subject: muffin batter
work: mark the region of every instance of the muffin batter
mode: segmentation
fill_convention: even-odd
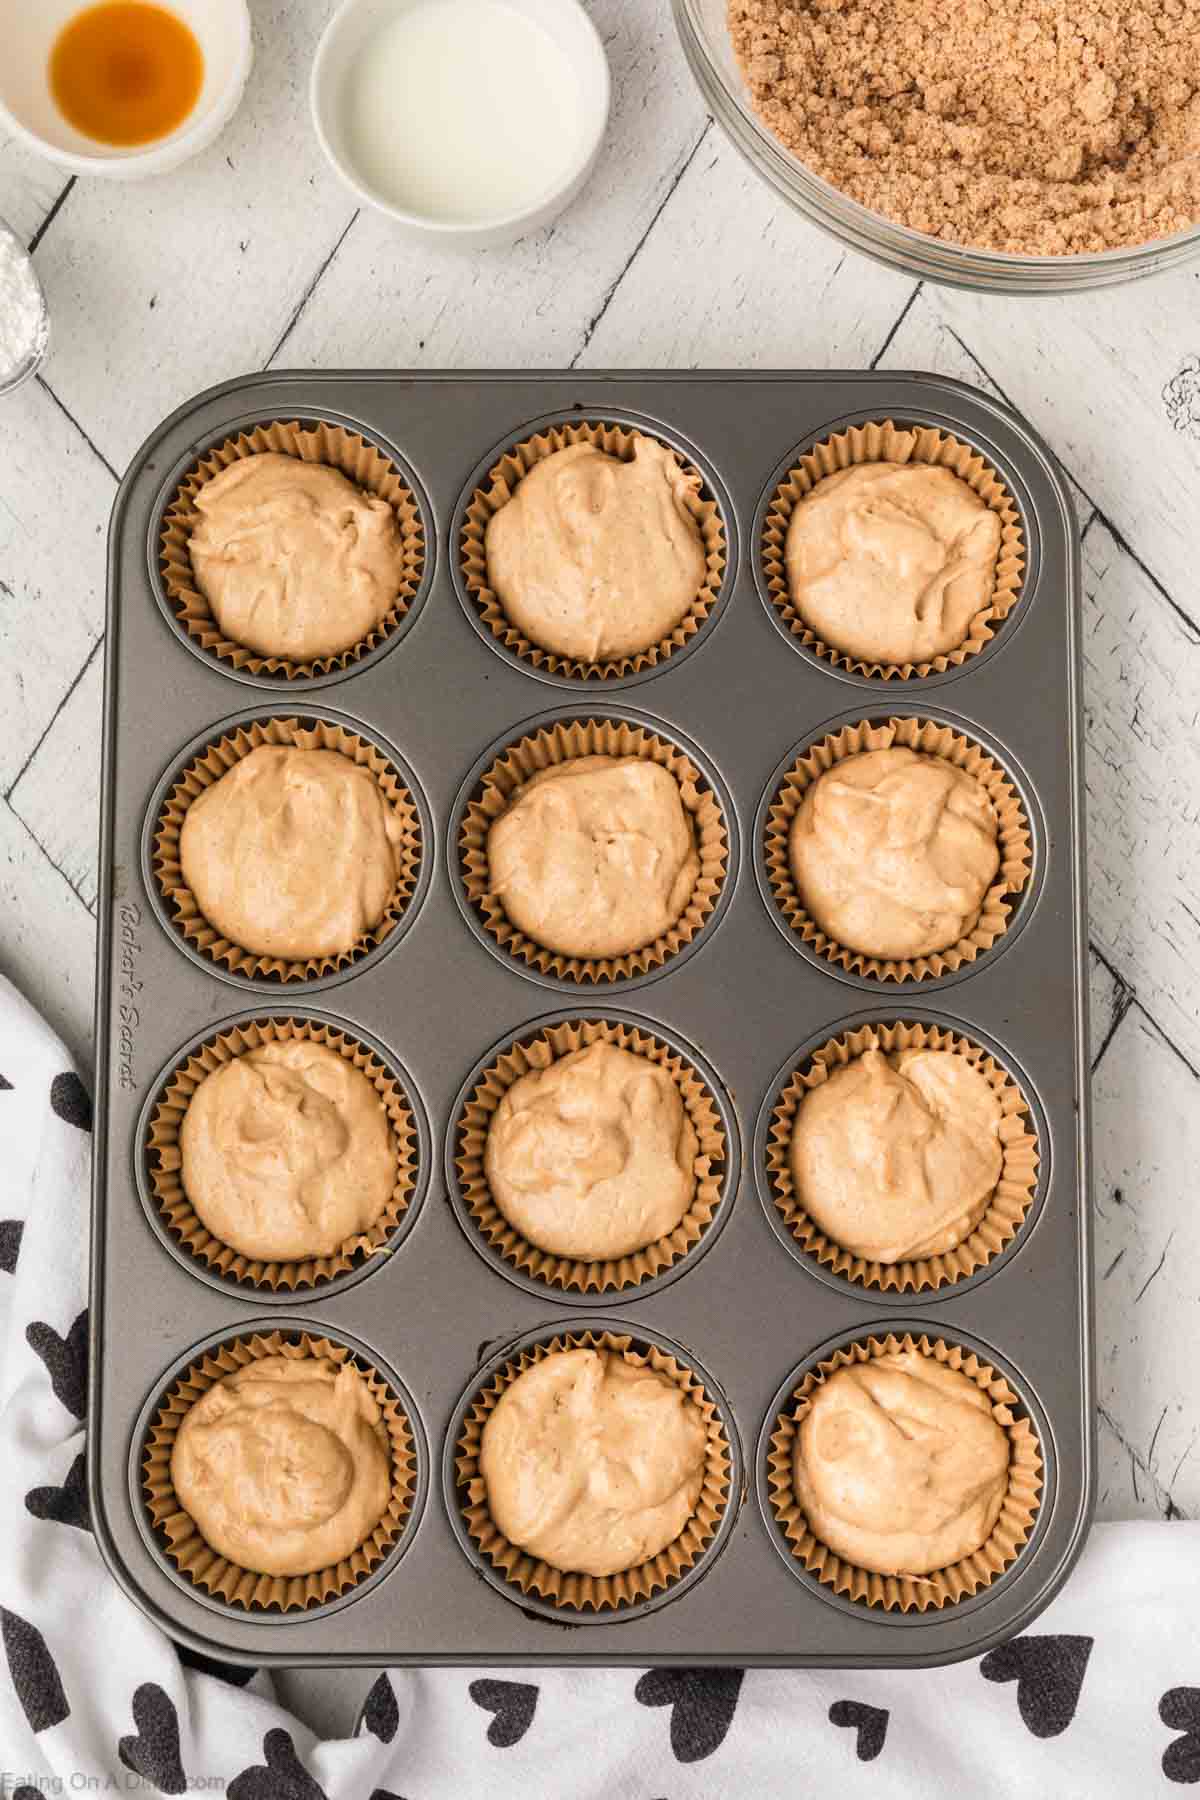
[[[971,620],[991,601],[1001,534],[1000,518],[952,471],[925,465],[881,462],[848,468],[821,480],[793,511],[786,538],[785,557],[789,590],[799,615],[824,644],[870,663],[901,665],[922,663],[964,644]]]
[[[668,931],[686,908],[700,870],[693,829],[674,776],[648,759],[598,756],[578,757],[540,771],[524,784],[488,831],[490,882],[512,923],[544,948],[569,956],[592,957],[617,956],[638,950]]]
[[[521,480],[512,499],[489,519],[485,541],[489,582],[511,620],[536,646],[590,663],[638,653],[668,636],[689,610],[705,581],[706,557],[699,528],[686,503],[699,485],[663,444],[638,435],[632,461],[622,461],[587,443],[572,445],[541,460]]]
[[[260,654],[304,662],[341,653],[370,634],[396,603],[404,573],[403,545],[395,514],[388,502],[363,491],[334,468],[272,451],[235,460],[199,490],[194,501],[201,518],[190,535],[189,550],[197,584],[225,636]]]
[[[250,952],[292,960],[340,954],[380,923],[397,884],[402,825],[372,774],[339,752],[263,745],[251,751],[194,800],[186,812],[179,841],[182,872],[205,918],[231,942]]]
[[[992,1533],[1007,1491],[1009,1450],[1006,1434],[992,1416],[989,1398],[969,1377],[914,1349],[897,1352],[838,1369],[817,1387],[797,1435],[793,1475],[796,1496],[817,1539],[858,1567],[886,1574],[924,1575],[947,1567],[977,1550]]]
[[[377,1404],[357,1368],[314,1357],[259,1359],[218,1381],[183,1415],[171,1458],[171,1479],[180,1503],[212,1548],[242,1568],[269,1575],[303,1575],[334,1565],[361,1546],[386,1511],[391,1487],[391,1464],[386,1430]]]
[[[810,786],[792,824],[789,845],[792,872],[803,903],[820,928],[838,944],[872,957],[904,959],[929,955],[952,946],[976,926],[985,896],[999,869],[998,822],[988,794],[974,777],[943,759],[900,747],[857,754],[834,764]]]
[[[180,1133],[183,1187],[198,1217],[216,1238],[249,1257],[267,1260],[328,1256],[350,1238],[368,1229],[387,1205],[398,1174],[396,1148],[386,1110],[372,1083],[345,1057],[324,1045],[300,1039],[264,1044],[215,1069],[199,1084],[186,1110]]]
[[[524,1371],[502,1394],[483,1429],[480,1462],[493,1521],[508,1540],[560,1570],[604,1576],[635,1568],[677,1539],[694,1511],[702,1489],[707,1433],[700,1410],[670,1378],[605,1350],[579,1349],[553,1353]]]
[[[918,1049],[888,1054],[868,1049],[804,1096],[797,1111],[791,1145],[791,1167],[798,1201],[827,1237],[856,1255],[885,1264],[940,1254],[960,1244],[981,1220],[1002,1173],[1001,1103],[987,1080],[966,1058],[953,1052]]]
[[[675,1080],[667,1070],[612,1043],[598,1041],[522,1077],[505,1092],[490,1125],[485,1156],[486,1175],[498,1208],[528,1241],[554,1254],[593,1262],[627,1255],[672,1232],[693,1202],[698,1144]]]

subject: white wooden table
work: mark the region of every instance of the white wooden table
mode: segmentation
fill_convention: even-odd
[[[1006,395],[1048,437],[1073,477],[1084,531],[1100,1394],[1099,1516],[1200,1516],[1200,1422],[1194,1357],[1200,1352],[1200,486],[1200,267],[1092,299],[1007,302],[943,292],[874,267],[793,216],[744,166],[706,115],[675,42],[666,0],[590,0],[612,63],[615,104],[607,151],[585,196],[552,228],[508,250],[459,259],[414,248],[353,203],[325,167],[308,122],[306,88],[311,52],[333,0],[254,0],[258,63],[239,116],[214,149],[176,174],[139,184],[74,181],[0,137],[0,211],[33,246],[53,312],[53,348],[42,377],[0,405],[0,964],[44,1010],[85,1065],[90,1055],[106,520],[118,479],[139,442],[168,411],[206,384],[258,367],[708,366],[913,368],[941,370]]]

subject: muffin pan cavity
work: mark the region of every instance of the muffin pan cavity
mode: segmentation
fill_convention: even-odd
[[[610,693],[642,683],[703,646],[721,619],[736,581],[738,546],[734,510],[722,482],[697,449],[667,424],[608,408],[601,415],[574,410],[533,420],[488,453],[472,473],[454,510],[449,541],[454,586],[469,622],[493,651],[546,683],[569,688],[589,687]],[[587,444],[622,462],[632,458],[639,436],[665,447],[695,483],[689,511],[704,544],[705,574],[692,606],[670,633],[638,651],[599,661],[587,661],[552,652],[530,641],[509,618],[489,582],[485,537],[490,519],[514,496],[524,475],[550,455],[572,445]]]
[[[466,1078],[452,1111],[452,1126],[445,1145],[445,1178],[450,1198],[467,1238],[501,1274],[529,1291],[592,1307],[604,1296],[620,1301],[649,1297],[685,1273],[715,1242],[738,1190],[740,1162],[735,1109],[716,1073],[698,1051],[665,1027],[614,1008],[585,1014],[566,1011],[544,1016],[490,1049]],[[549,1254],[528,1242],[504,1217],[489,1186],[485,1165],[488,1131],[502,1097],[516,1081],[596,1042],[612,1044],[670,1073],[677,1084],[696,1142],[694,1199],[673,1232],[619,1259],[587,1261]]]
[[[454,810],[448,847],[454,893],[466,921],[483,946],[530,978],[550,987],[626,991],[650,982],[696,953],[717,927],[730,902],[737,877],[740,846],[735,811],[725,784],[711,760],[678,730],[646,714],[622,707],[602,706],[579,713],[555,710],[526,721],[518,732],[488,748],[466,778]],[[548,949],[510,923],[492,879],[488,855],[488,831],[527,782],[550,767],[591,756],[648,761],[674,777],[693,835],[700,866],[693,890],[677,919],[653,942],[619,955],[599,957],[564,956]]]
[[[121,489],[110,536],[97,1009],[89,1494],[97,1540],[116,1577],[156,1623],[205,1655],[251,1666],[929,1666],[979,1654],[1025,1630],[1057,1590],[1083,1544],[1092,1500],[1092,1350],[1078,536],[1068,489],[1049,452],[1005,404],[954,382],[900,374],[259,374],[195,397],[136,456]],[[1005,1381],[1039,1456],[1037,1504],[986,1583],[959,1582],[933,1607],[874,1604],[869,1589],[820,1580],[771,1507],[765,1460],[780,1411],[822,1358],[893,1334],[944,1345]],[[766,596],[761,571],[763,512],[803,453],[873,421],[930,428],[997,472],[1021,528],[1020,596],[990,638],[956,667],[884,682],[804,649]],[[327,673],[258,670],[216,653],[176,620],[159,564],[164,519],[182,483],[208,455],[259,427],[323,420],[386,457],[411,492],[422,530],[422,573],[399,621],[380,643]],[[401,1529],[366,1560],[282,1601],[251,1572],[206,1563],[194,1526],[170,1497],[167,1444],[188,1370],[210,1371],[278,1334],[328,1340],[401,1398],[415,1458]],[[619,455],[635,431],[658,440],[700,475],[714,597],[679,640],[632,668],[553,668],[494,630],[479,590],[478,531],[468,587],[462,552],[471,506],[521,465],[520,446],[600,431]],[[829,954],[781,911],[768,867],[768,814],[801,756],[861,731],[941,746],[994,772],[1004,824],[1004,891],[993,895],[983,941],[899,979]],[[980,1243],[896,1280],[845,1263],[791,1214],[776,1182],[789,1083],[864,1032],[924,1029],[982,1059],[1009,1097],[1013,1151],[1000,1216],[980,1225]],[[472,1432],[505,1370],[561,1341],[595,1339],[671,1367],[703,1394],[718,1437],[703,1509],[647,1568],[582,1578],[497,1540],[474,1466]],[[394,1210],[342,1256],[262,1269],[200,1240],[182,1190],[178,1133],[199,1071],[263,1033],[327,1034],[360,1059],[406,1140]],[[393,793],[403,811],[403,873],[381,927],[346,952],[311,963],[245,955],[209,928],[179,876],[187,805],[258,744],[341,748]],[[487,1115],[512,1079],[595,1038],[671,1069],[696,1138],[694,1199],[673,1232],[640,1249],[616,1226],[601,1241],[509,1197],[524,1228],[571,1255],[539,1251],[501,1218],[485,1177]],[[590,832],[623,872],[610,889],[624,924],[662,936],[627,949],[597,907],[555,907],[501,870],[514,913],[578,955],[547,951],[508,919],[489,878],[488,831],[537,771],[587,754],[651,760],[655,775],[588,800],[587,829],[560,799],[574,855]],[[361,892],[337,917],[372,917],[382,869],[377,825],[327,829],[323,860],[296,853],[308,931],[269,935],[222,874],[220,831],[188,869],[228,928],[285,953],[329,945],[324,894]],[[657,1101],[654,1167],[682,1200],[672,1162],[689,1141],[670,1102]],[[693,859],[663,773],[676,780],[700,875],[682,900]],[[628,1125],[601,1083],[603,1138]],[[261,788],[288,802],[280,767]],[[671,1205],[637,1210],[657,1230]],[[349,785],[315,776],[319,797]]]
[[[187,955],[239,987],[268,992],[302,987],[307,991],[325,988],[372,963],[398,943],[415,919],[429,884],[433,850],[431,816],[420,786],[402,755],[384,740],[345,716],[323,710],[319,715],[301,716],[249,712],[232,717],[196,738],[173,761],[158,784],[142,828],[143,877],[153,910]],[[342,950],[297,961],[256,953],[226,938],[209,922],[183,874],[180,838],[189,807],[255,750],[267,747],[335,751],[372,775],[400,825],[396,881],[379,923]]]
[[[621,1320],[596,1316],[544,1328],[512,1342],[479,1371],[456,1407],[444,1444],[442,1464],[443,1498],[457,1538],[469,1562],[490,1585],[539,1616],[573,1624],[629,1622],[677,1598],[705,1576],[732,1534],[742,1494],[742,1457],[732,1413],[715,1380],[686,1349],[661,1334]],[[546,1356],[576,1349],[592,1349],[617,1355],[674,1383],[699,1410],[707,1432],[700,1499],[685,1532],[657,1556],[623,1573],[605,1577],[564,1574],[520,1550],[503,1537],[490,1516],[478,1457],[486,1421],[507,1387]]]
[[[827,722],[787,753],[775,770],[760,801],[754,828],[754,860],[760,890],[777,926],[796,951],[844,981],[871,991],[939,989],[967,977],[1005,952],[1037,904],[1044,876],[1042,861],[1045,840],[1028,780],[1017,773],[1011,755],[970,721],[944,711],[932,712],[904,702],[885,712],[844,714]],[[791,828],[810,788],[842,760],[884,749],[902,749],[940,760],[974,778],[988,796],[995,818],[999,868],[980,905],[976,921],[956,942],[922,955],[903,959],[883,958],[841,944],[824,932],[808,911],[795,878],[790,851]]]
[[[326,1616],[350,1604],[385,1579],[409,1547],[419,1527],[430,1484],[430,1459],[423,1428],[410,1392],[395,1371],[355,1339],[292,1317],[249,1322],[237,1333],[219,1333],[199,1343],[177,1361],[145,1399],[131,1440],[128,1475],[130,1498],[144,1541],[175,1584],[215,1612],[253,1617],[257,1624],[285,1622],[294,1615]],[[208,1546],[181,1508],[172,1484],[172,1454],[180,1427],[190,1410],[218,1381],[251,1369],[258,1359],[305,1357],[356,1368],[376,1404],[387,1443],[391,1490],[385,1512],[363,1545],[338,1563],[304,1576],[266,1576],[237,1566]]]
[[[153,594],[168,625],[189,650],[230,677],[249,685],[297,692],[326,686],[366,667],[397,646],[415,622],[432,580],[435,546],[429,504],[419,480],[400,452],[385,440],[331,411],[316,417],[284,420],[253,418],[238,420],[208,443],[190,452],[172,471],[162,489],[146,548]],[[394,604],[366,636],[339,652],[306,661],[250,649],[222,631],[204,594],[199,590],[188,547],[190,533],[199,517],[195,502],[207,482],[237,462],[267,452],[333,468],[364,493],[387,502],[393,511],[402,547],[402,567]]]
[[[1002,649],[1018,628],[1039,581],[1041,562],[1038,514],[1016,466],[1007,461],[983,431],[965,432],[958,423],[934,411],[911,409],[895,415],[854,414],[798,442],[777,467],[763,491],[754,515],[752,557],[755,582],[770,619],[794,651],[844,680],[868,690],[888,684],[892,691],[921,691],[953,681]],[[919,662],[897,663],[859,657],[822,640],[795,607],[784,564],[788,529],[796,507],[827,475],[880,462],[949,469],[997,515],[1001,528],[992,599],[973,619],[962,643]]]
[[[290,1304],[303,1297],[324,1298],[363,1279],[397,1253],[415,1223],[431,1180],[432,1152],[427,1114],[414,1082],[395,1055],[370,1036],[332,1015],[294,1006],[270,1012],[252,1011],[232,1017],[184,1045],[149,1088],[133,1167],[138,1191],[149,1222],[164,1245],[195,1277],[259,1303]],[[183,1183],[180,1137],[188,1106],[202,1080],[250,1049],[300,1039],[332,1049],[370,1080],[386,1111],[396,1154],[396,1179],[391,1198],[374,1224],[327,1255],[267,1263],[240,1253],[208,1232],[193,1210]]]
[[[1049,1134],[1042,1108],[1028,1078],[995,1043],[946,1014],[908,1006],[902,1012],[885,1009],[859,1014],[798,1047],[779,1070],[759,1108],[753,1143],[754,1174],[765,1213],[782,1246],[808,1274],[841,1290],[863,1292],[875,1304],[911,1307],[981,1283],[1013,1256],[1036,1222],[1049,1182]],[[825,1234],[807,1214],[796,1193],[790,1167],[791,1137],[804,1096],[871,1048],[890,1054],[920,1048],[963,1055],[987,1079],[1001,1106],[999,1136],[1003,1157],[999,1182],[978,1225],[956,1245],[942,1253],[885,1264],[852,1254]]]
[[[985,1343],[969,1333],[895,1321],[875,1329],[867,1328],[824,1343],[789,1373],[772,1400],[758,1438],[754,1476],[760,1511],[790,1572],[825,1602],[859,1617],[864,1612],[887,1625],[927,1626],[950,1609],[965,1614],[984,1603],[1040,1534],[1057,1483],[1054,1447],[1042,1407],[1019,1372]],[[993,1417],[1009,1437],[1008,1487],[994,1530],[977,1551],[928,1578],[876,1574],[842,1559],[814,1538],[794,1493],[793,1474],[797,1429],[819,1385],[837,1371],[902,1351],[916,1351],[973,1382],[988,1397]]]

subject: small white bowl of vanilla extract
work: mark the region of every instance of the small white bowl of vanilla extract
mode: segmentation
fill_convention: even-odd
[[[239,105],[254,58],[248,0],[107,0],[81,5],[79,0],[0,0],[0,120],[24,143],[74,174],[130,178],[171,170],[212,143]]]
[[[409,237],[451,248],[477,249],[507,243],[547,224],[576,196],[592,172],[605,136],[610,104],[610,77],[603,44],[580,0],[344,0],[319,42],[309,92],[315,129],[329,162],[358,199],[381,212]]]

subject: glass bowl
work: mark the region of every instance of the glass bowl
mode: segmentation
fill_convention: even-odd
[[[916,277],[966,289],[1007,295],[1069,293],[1126,283],[1178,265],[1200,254],[1200,225],[1138,246],[1099,253],[1064,255],[1015,255],[955,244],[905,227],[864,207],[816,175],[786,149],[755,116],[733,50],[727,26],[727,0],[671,0],[686,59],[715,118],[754,169],[799,211],[847,244],[882,263]]]
[[[13,393],[38,372],[46,356],[49,339],[49,316],[44,289],[32,260],[15,231],[0,216],[0,237],[15,250],[28,269],[39,304],[39,317],[26,355],[19,361],[11,365],[0,363],[0,398]]]

